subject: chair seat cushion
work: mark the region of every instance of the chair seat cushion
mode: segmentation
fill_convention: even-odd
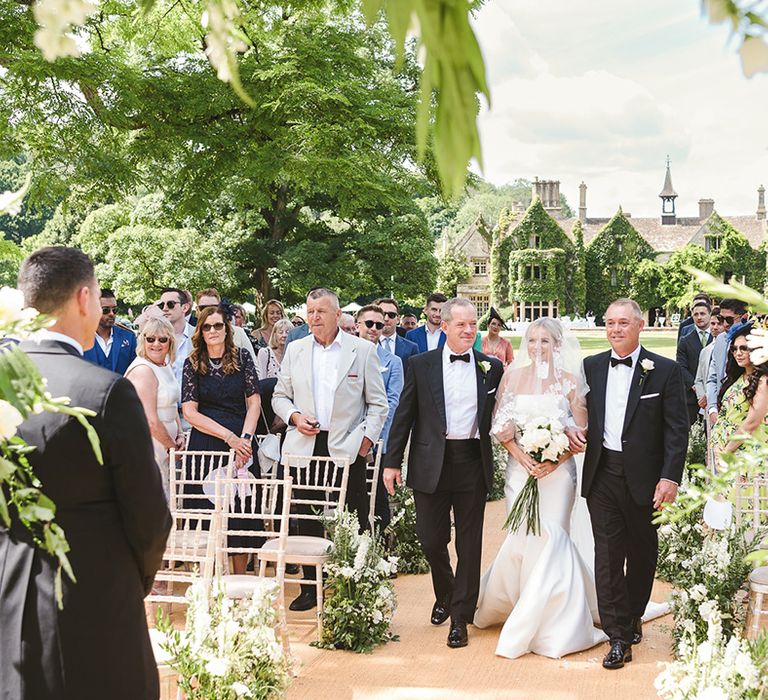
[[[260,582],[267,579],[269,577],[262,577],[255,575],[243,574],[239,575],[232,574],[220,576],[220,584],[222,585],[225,595],[230,598],[239,599],[246,598],[251,596],[256,585]]]
[[[285,550],[286,558],[291,557],[299,557],[303,556],[318,557],[325,556],[332,545],[331,541],[325,538],[300,535],[287,537]],[[278,539],[271,539],[262,546],[259,551],[259,557],[267,560],[276,558],[279,545]]]
[[[760,586],[768,586],[768,566],[763,566],[755,569],[750,573],[749,578],[749,582],[752,584],[756,584]]]

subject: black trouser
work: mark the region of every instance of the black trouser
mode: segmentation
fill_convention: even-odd
[[[689,421],[691,426],[695,423],[702,418],[700,411],[701,410],[697,403],[687,403],[687,408],[689,416]]]
[[[483,524],[486,499],[486,486],[483,474],[479,440],[447,440],[441,475],[435,493],[414,492],[416,508],[416,528],[418,537],[430,566],[436,601],[450,603],[452,620],[471,623],[474,617],[479,591]],[[448,547],[451,537],[451,507],[453,511],[456,533],[457,566],[455,576],[451,566]]]
[[[357,515],[360,533],[368,528],[369,501],[366,480],[366,458],[358,456],[354,462],[350,464],[347,486],[346,501],[346,508]],[[314,519],[299,519],[298,534],[322,537],[324,533],[322,524]],[[328,449],[328,431],[322,431],[316,435],[313,456],[324,457],[330,456]],[[294,497],[298,499],[317,499],[317,491],[305,491],[297,487],[294,491]],[[303,579],[314,579],[316,575],[315,567],[303,566]],[[299,505],[296,509],[298,513],[308,514],[313,511],[309,505]],[[314,587],[310,584],[302,584],[302,591],[312,591]]]
[[[374,525],[379,534],[382,535],[389,525],[391,521],[391,515],[389,497],[383,482],[383,468],[379,470],[377,488],[374,509]]]
[[[653,525],[653,504],[639,505],[633,499],[623,475],[622,453],[603,449],[599,467],[587,499],[595,544],[595,573],[599,613],[603,629],[611,641],[632,642],[632,617],[642,617],[651,594],[656,567],[658,548],[657,526]]]

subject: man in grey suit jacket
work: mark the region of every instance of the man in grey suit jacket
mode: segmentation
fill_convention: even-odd
[[[387,398],[375,345],[339,330],[338,319],[341,314],[338,299],[333,292],[322,288],[311,291],[307,300],[307,314],[311,335],[290,344],[286,349],[272,400],[273,410],[288,426],[283,446],[283,454],[326,456],[349,459],[350,465],[347,494],[349,509],[356,512],[361,530],[366,528],[368,521],[368,498],[366,484],[366,457],[380,434],[388,413]],[[290,604],[292,610],[305,610],[314,606],[315,598],[312,585],[302,586],[302,594]],[[319,523],[301,519],[300,534],[319,534]],[[305,566],[304,577],[308,579],[314,577],[314,572]]]

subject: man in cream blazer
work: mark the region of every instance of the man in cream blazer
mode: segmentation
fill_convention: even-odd
[[[283,454],[326,456],[349,459],[350,465],[347,493],[347,503],[350,510],[356,512],[361,530],[368,525],[368,497],[366,485],[366,456],[379,436],[388,414],[388,402],[375,345],[339,330],[338,321],[341,314],[337,297],[332,291],[320,288],[312,291],[307,300],[307,312],[310,335],[291,343],[286,349],[272,400],[273,410],[288,426],[283,446]],[[314,606],[315,598],[312,585],[302,586],[302,594],[290,604],[292,610],[305,610]],[[318,523],[301,519],[300,534],[321,535],[321,529]],[[315,574],[305,566],[304,578],[311,579]]]

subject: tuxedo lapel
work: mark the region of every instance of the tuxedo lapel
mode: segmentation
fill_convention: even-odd
[[[594,372],[593,380],[594,386],[590,386],[590,392],[594,391],[597,413],[596,417],[598,421],[595,432],[602,435],[605,422],[606,400],[606,391],[609,365],[610,351],[604,354],[596,365]]]
[[[351,343],[347,343],[342,340],[341,347],[341,354],[339,361],[336,388],[337,389],[346,378],[349,371],[357,355],[356,350],[358,349]]]
[[[625,432],[630,422],[639,403],[643,385],[647,379],[647,375],[643,378],[641,364],[647,355],[647,351],[641,347],[637,363],[634,369],[630,386],[622,432],[622,434]]]
[[[472,350],[472,356],[475,367],[476,382],[477,396],[477,415],[478,427],[480,424],[487,396],[486,387],[486,374],[481,370],[479,362],[480,361],[475,350]]]
[[[316,408],[314,398],[313,375],[314,370],[312,360],[312,346],[311,341],[308,344],[303,342],[299,342],[299,350],[297,353],[295,363],[297,367],[310,367],[310,372],[301,371],[293,374],[294,377],[298,375],[302,377],[302,381],[306,383],[305,389],[310,398],[311,415],[316,416]],[[294,394],[296,395],[295,389]]]
[[[442,359],[442,352],[435,352],[430,359],[429,372],[429,383],[437,409],[442,421],[443,429],[447,431],[447,419],[445,405],[445,396],[443,380]]]

